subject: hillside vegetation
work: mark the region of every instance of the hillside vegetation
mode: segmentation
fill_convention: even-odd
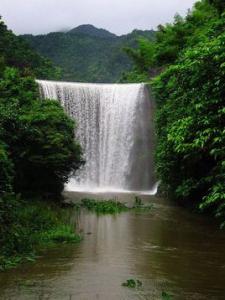
[[[184,19],[178,15],[174,18],[174,23],[163,26],[159,26],[155,42],[141,41],[139,48],[135,50],[130,49],[127,53],[132,57],[135,63],[135,67],[132,72],[126,74],[122,80],[129,81],[149,80],[150,76],[154,71],[160,74],[151,81],[152,86],[157,102],[157,113],[156,117],[157,135],[156,163],[158,176],[161,181],[161,188],[168,196],[185,205],[191,205],[198,209],[207,211],[220,218],[222,225],[225,225],[225,12],[225,0],[203,0],[196,3],[194,7]]]
[[[50,60],[45,58],[37,53],[36,51],[32,50],[28,43],[21,38],[15,35],[12,31],[8,30],[6,25],[0,20],[0,67],[1,71],[5,66],[17,68],[21,70],[24,75],[32,75],[44,79],[60,79],[60,69],[54,66]]]
[[[53,198],[54,200],[59,199],[64,185],[67,181],[70,174],[79,167],[82,162],[80,145],[74,139],[74,123],[64,112],[58,102],[49,100],[40,101],[38,88],[33,76],[39,76],[44,79],[51,78],[58,78],[58,69],[54,67],[50,61],[42,57],[31,49],[22,39],[15,36],[12,32],[8,30],[4,23],[0,19],[0,140],[0,270],[11,266],[20,261],[22,256],[29,257],[39,243],[39,237],[46,233],[45,240],[49,241],[59,230],[63,236],[63,229],[72,234],[72,230],[59,218],[57,213],[48,206],[32,199],[42,199]]]
[[[62,69],[62,79],[66,81],[93,82],[117,82],[124,72],[130,70],[132,67],[132,62],[126,55],[123,50],[126,47],[130,47],[135,48],[137,44],[137,38],[144,37],[151,40],[154,36],[154,31],[143,31],[135,30],[129,34],[121,36],[117,36],[103,29],[99,29],[91,25],[83,25],[66,32],[56,32],[45,35],[40,35],[36,36],[30,35],[22,35],[23,39],[30,44],[30,46]]]

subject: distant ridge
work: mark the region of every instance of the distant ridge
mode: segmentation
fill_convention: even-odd
[[[155,35],[154,30],[139,30],[135,29],[131,33],[119,36],[104,29],[100,29],[90,24],[85,24],[64,32],[53,32],[48,34],[35,36],[31,35],[24,35],[22,36],[30,45],[34,49],[42,55],[48,58],[57,66],[61,67],[62,71],[62,80],[68,81],[87,82],[98,82],[107,83],[118,82],[124,72],[128,71],[132,68],[133,63],[123,50],[126,47],[130,47],[135,48],[137,45],[137,40],[142,37],[149,39],[153,39]]]
[[[88,24],[84,24],[72,29],[73,30],[68,31],[67,33],[71,34],[76,33],[84,34],[95,37],[106,38],[112,38],[116,37],[116,35],[104,29],[98,28],[92,25]]]

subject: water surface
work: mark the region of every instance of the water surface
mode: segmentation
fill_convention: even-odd
[[[164,290],[174,295],[174,299],[181,300],[198,299],[225,300],[225,234],[216,225],[212,225],[212,220],[192,214],[181,208],[172,205],[165,201],[148,196],[144,196],[144,202],[154,202],[154,209],[147,213],[128,212],[113,216],[99,216],[83,211],[73,214],[72,219],[77,225],[77,230],[85,236],[81,244],[71,245],[61,245],[45,252],[35,263],[30,263],[13,270],[0,274],[0,299],[24,300],[43,299],[65,300],[64,299],[84,300],[99,299],[103,300],[136,299],[161,299],[160,295]],[[120,285],[131,277],[143,281],[143,287],[139,290],[131,290]],[[122,197],[126,201],[133,201],[133,196]],[[71,198],[78,198],[82,195],[70,194]]]

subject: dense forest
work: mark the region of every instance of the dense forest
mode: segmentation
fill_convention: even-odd
[[[186,206],[191,206],[201,211],[205,211],[213,214],[220,219],[223,227],[225,223],[225,101],[225,0],[203,0],[196,3],[194,7],[184,18],[176,14],[173,24],[160,25],[156,34],[155,41],[140,40],[138,49],[127,49],[127,53],[135,63],[134,70],[124,75],[121,81],[126,82],[148,81],[151,76],[151,84],[157,103],[156,123],[157,131],[156,168],[158,177],[161,181],[161,190],[171,198]]]
[[[91,25],[82,25],[67,32],[55,32],[44,35],[39,35],[35,36],[31,35],[23,35],[22,38],[34,49],[39,53],[53,62],[62,69],[62,79],[66,81],[93,82],[103,82],[108,83],[113,82],[117,82],[123,73],[131,69],[133,64],[131,59],[126,55],[123,49],[128,47],[135,48],[137,45],[137,39],[141,38],[152,39],[154,38],[154,31],[150,30],[143,31],[139,30],[135,30],[129,34],[121,36],[117,36],[103,29],[99,29]]]
[[[36,199],[58,199],[65,183],[68,179],[69,174],[76,170],[82,162],[80,145],[74,139],[74,123],[64,112],[58,103],[54,101],[40,101],[39,92],[34,77],[47,78],[59,78],[58,68],[54,67],[51,62],[35,52],[21,39],[8,30],[5,24],[0,19],[0,145],[0,270],[11,266],[34,253],[35,247],[43,240],[48,241],[57,237],[57,234],[63,235],[65,231],[73,239],[73,234],[69,227],[64,226],[63,222],[50,206]]]

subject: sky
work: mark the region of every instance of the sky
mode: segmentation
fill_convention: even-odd
[[[91,24],[97,27],[106,29],[119,35],[128,33],[135,29],[155,29],[157,25],[172,22],[174,15],[177,13],[185,15],[188,9],[192,7],[196,0],[0,0],[0,14],[7,25],[12,30],[17,34],[26,34],[24,33],[41,34],[73,28],[82,24]]]

